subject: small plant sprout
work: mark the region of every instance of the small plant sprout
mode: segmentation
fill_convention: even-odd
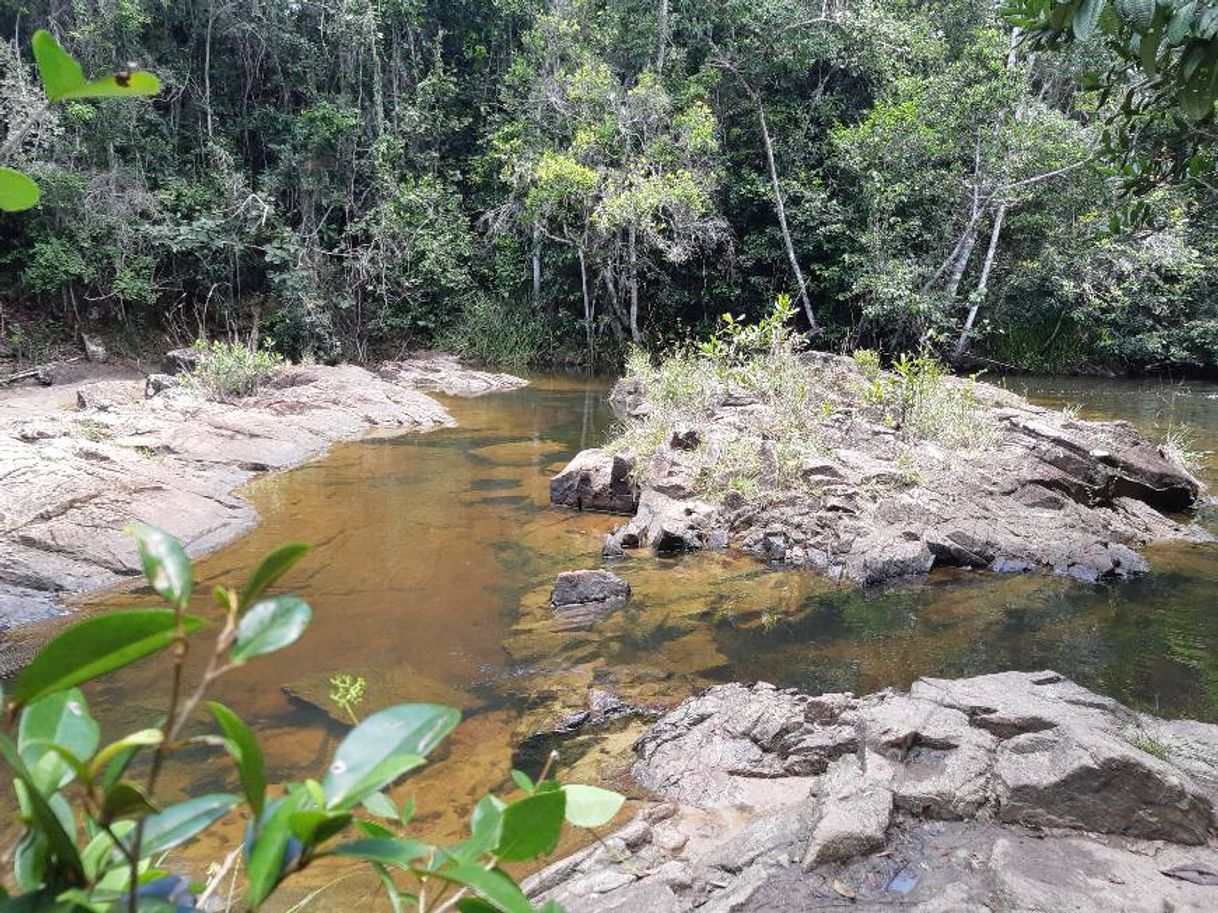
[[[331,702],[348,715],[353,724],[358,724],[359,720],[354,710],[363,702],[366,688],[366,679],[362,676],[355,677],[342,673],[330,677],[329,682],[332,689],[328,695]]]

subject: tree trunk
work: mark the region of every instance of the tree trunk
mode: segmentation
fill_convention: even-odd
[[[532,293],[534,308],[539,312],[541,307],[541,269],[540,246],[540,224],[535,221],[533,225],[532,252]]]
[[[754,94],[754,100],[761,130],[774,200],[775,209],[789,262],[796,279],[800,298],[812,334],[818,334],[820,329],[812,309],[803,273],[799,265],[786,215],[784,201],[777,169],[772,140],[764,110],[760,97]]]
[[[635,344],[641,344],[642,339],[638,324],[639,287],[636,242],[636,227],[632,224],[629,230],[629,239],[628,243],[629,259],[630,305],[629,317],[631,338]]]
[[[946,287],[946,291],[949,298],[954,298],[958,291],[959,286],[977,240],[978,232],[978,224],[974,221],[966,232],[963,244],[953,266],[951,275]]]
[[[586,257],[583,240],[578,244],[578,256],[580,268],[581,287],[583,297],[585,325],[588,351],[591,360],[594,356],[594,306],[590,297],[587,276]]]
[[[659,0],[657,19],[658,44],[656,64],[657,73],[662,75],[664,70],[667,48],[669,40],[669,0]]]
[[[973,301],[954,351],[954,359],[959,362],[967,349],[969,337],[972,330],[980,307],[986,294],[990,274],[992,269],[1007,208],[1005,204],[1001,204],[996,211],[986,254],[977,288],[973,297]]]

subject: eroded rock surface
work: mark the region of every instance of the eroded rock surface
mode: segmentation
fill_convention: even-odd
[[[0,593],[0,619],[19,624],[55,613],[62,597],[121,583],[141,573],[132,544],[120,528],[134,520],[154,523],[179,536],[195,554],[217,547],[257,520],[247,501],[232,492],[258,472],[288,468],[319,455],[336,441],[357,437],[371,430],[428,430],[453,424],[442,405],[408,384],[387,381],[357,366],[296,366],[282,368],[259,393],[231,404],[203,400],[158,374],[156,396],[146,397],[147,380],[141,375],[62,385],[46,391],[12,390],[0,397]],[[470,375],[469,386],[500,390],[499,382],[482,379],[482,373],[461,368]],[[193,350],[167,355],[174,372]],[[16,662],[0,654],[0,664],[11,666]]]
[[[811,375],[819,383],[826,417],[816,419],[816,450],[795,471],[787,464],[767,482],[766,469],[785,460],[773,440],[785,419],[771,405],[725,386],[704,426],[673,425],[659,449],[635,470],[604,450],[584,451],[551,483],[552,502],[635,515],[606,542],[605,555],[617,556],[625,549],[649,546],[660,552],[733,546],[764,558],[870,584],[927,572],[937,564],[1015,572],[1040,568],[1090,581],[1141,573],[1148,567],[1136,549],[1160,539],[1209,540],[1208,534],[1179,514],[1198,502],[1203,486],[1127,422],[1091,422],[1036,406],[999,387],[947,378],[975,399],[978,446],[948,449],[929,439],[899,433],[887,423],[892,417],[866,402],[866,380],[852,360],[808,352]],[[747,497],[733,489],[710,495],[700,486],[742,435],[754,441],[761,489]],[[627,379],[616,386],[610,401],[623,421],[646,420],[652,410],[637,379]]]
[[[411,353],[407,360],[383,363],[377,371],[382,378],[407,385],[418,390],[443,393],[448,395],[466,397],[476,396],[515,389],[527,385],[527,380],[505,373],[472,370],[457,357],[449,354],[429,351]]]
[[[630,583],[611,572],[600,569],[587,569],[560,573],[556,578],[551,597],[551,603],[558,617],[564,624],[578,626],[588,624],[625,605],[631,593]]]
[[[804,911],[845,905],[861,910],[911,909],[928,913],[1203,911],[1218,909],[1218,886],[1194,883],[1180,873],[1218,871],[1214,808],[1218,795],[1218,727],[1192,722],[1171,722],[1140,714],[1051,673],[1011,673],[956,680],[921,679],[907,694],[888,691],[862,697],[845,694],[810,695],[763,684],[717,686],[666,715],[638,741],[635,777],[655,801],[615,836],[540,873],[528,884],[534,897],[555,897],[573,913],[611,910],[686,911]]]

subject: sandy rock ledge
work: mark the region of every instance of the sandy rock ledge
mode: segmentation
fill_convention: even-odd
[[[1218,727],[1192,722],[1170,722],[1140,714],[1051,673],[1011,672],[960,680],[920,679],[908,693],[810,695],[763,684],[717,686],[666,715],[637,742],[636,780],[657,800],[614,836],[537,874],[525,885],[533,897],[555,897],[573,913],[685,913],[779,913],[847,907],[861,911],[906,909],[927,913],[1211,911],[1218,909],[1218,853],[1213,812],[1218,795]]]
[[[206,401],[173,383],[149,384],[137,374],[37,390],[7,390],[0,399],[0,594],[0,627],[5,628],[58,613],[63,598],[123,583],[140,574],[132,544],[120,527],[133,521],[153,522],[182,539],[195,556],[225,543],[257,522],[253,509],[235,490],[258,473],[289,468],[321,455],[335,442],[356,438],[370,431],[426,431],[454,424],[445,407],[416,388],[419,377],[428,377],[428,387],[473,395],[519,387],[525,380],[473,370],[448,357],[428,354],[414,367],[411,362],[393,363],[382,377],[358,366],[295,366],[282,368],[256,395],[231,402]],[[14,657],[0,656],[0,661],[11,666]]]

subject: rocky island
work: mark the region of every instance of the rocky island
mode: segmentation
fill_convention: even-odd
[[[1094,422],[1038,406],[999,386],[946,374],[929,359],[903,359],[886,371],[869,352],[853,358],[795,350],[782,328],[758,352],[676,354],[657,366],[636,357],[610,397],[623,431],[608,446],[580,452],[550,484],[553,504],[633,515],[604,543],[607,558],[644,546],[661,553],[733,547],[772,561],[868,584],[951,566],[1011,572],[1041,568],[1089,581],[1141,573],[1148,567],[1136,550],[1156,540],[1209,540],[1186,513],[1204,494],[1181,454],[1150,441],[1125,421]]]

